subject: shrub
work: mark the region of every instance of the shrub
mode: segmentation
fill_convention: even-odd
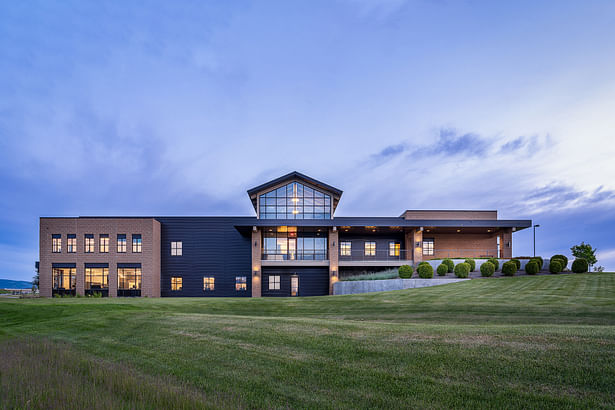
[[[413,271],[413,267],[409,265],[403,265],[399,267],[398,272],[400,278],[405,278],[407,279],[412,277]]]
[[[589,268],[589,265],[587,260],[583,258],[578,258],[573,261],[573,262],[571,267],[573,272],[576,273],[581,273],[588,272]]]
[[[521,267],[521,263],[519,259],[511,259],[510,262],[513,262],[516,266],[518,271]]]
[[[549,264],[549,271],[552,273],[556,274],[561,272],[563,268],[563,263],[564,262],[559,259],[552,259]]]
[[[495,266],[490,262],[489,261],[482,263],[480,267],[481,276],[486,277],[490,277],[494,274],[495,270]]]
[[[454,269],[455,275],[459,278],[466,278],[469,276],[470,268],[471,268],[470,264],[464,262],[456,265]]]
[[[418,269],[418,266],[427,265],[429,265],[429,262],[424,261],[420,262],[417,266]]]
[[[506,276],[514,276],[517,270],[517,266],[514,262],[510,261],[506,261],[502,266],[502,273]]]
[[[568,263],[568,258],[564,255],[559,254],[551,257],[551,261],[555,259],[560,259],[563,263],[562,262],[563,267],[562,267],[563,269],[567,267]]]
[[[433,269],[431,265],[429,264],[426,264],[418,266],[417,271],[419,277],[425,279],[429,278],[433,278]]]
[[[537,261],[535,260],[531,260],[526,264],[525,269],[526,273],[529,275],[534,275],[538,273],[539,271],[539,266]]]
[[[475,259],[466,259],[464,262],[470,265],[470,272],[474,272],[476,268],[476,264],[474,260]]]
[[[454,269],[454,263],[451,259],[447,258],[442,261],[448,268],[448,273],[452,273]]]
[[[445,276],[448,272],[448,267],[446,264],[442,263],[437,267],[437,274],[440,276]]]
[[[537,270],[541,271],[542,270],[544,265],[544,261],[541,257],[537,256],[531,258],[530,261],[536,261],[537,264],[539,269]]]
[[[495,270],[496,272],[499,268],[499,263],[498,259],[494,258],[491,258],[486,261],[489,262],[493,264]]]

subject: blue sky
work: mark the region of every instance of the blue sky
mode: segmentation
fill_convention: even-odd
[[[59,2],[1,2],[0,9],[0,278],[29,279],[38,256],[38,217],[43,216],[107,215],[253,215],[246,189],[295,169],[345,190],[337,215],[397,216],[405,209],[498,209],[501,219],[532,219],[538,224],[537,252],[545,256],[569,252],[570,246],[586,240],[599,250],[599,264],[615,271],[615,9],[615,1],[538,2],[357,0],[339,1],[309,1]],[[532,254],[531,229],[514,234],[514,255]]]

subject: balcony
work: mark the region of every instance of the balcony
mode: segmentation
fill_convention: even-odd
[[[294,265],[301,266],[328,266],[329,264],[328,256],[326,250],[292,250],[288,251],[268,251],[263,253],[261,257],[261,262],[262,266]]]
[[[363,250],[350,251],[350,254],[340,254],[339,259],[339,266],[400,266],[404,264],[412,264],[412,251],[401,250],[394,252],[388,250],[376,250],[367,253]]]
[[[499,251],[497,248],[485,249],[441,249],[435,248],[432,255],[423,254],[423,260],[435,259],[452,258],[471,258],[475,259],[484,258],[495,258],[499,257]]]

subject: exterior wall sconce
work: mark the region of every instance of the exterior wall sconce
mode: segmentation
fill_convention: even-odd
[[[424,229],[425,228],[421,226],[419,229],[420,232],[421,230],[421,233]]]
[[[258,241],[255,241],[254,243],[254,247],[258,247]]]
[[[421,243],[422,242],[418,241],[415,243],[415,247],[417,248],[421,248]]]
[[[331,273],[333,277],[337,277],[337,270],[335,269],[333,269],[332,268]]]
[[[506,241],[506,247],[509,248],[511,247],[511,244],[509,240],[507,243]]]
[[[334,240],[332,243],[332,247],[335,248],[336,244]]]

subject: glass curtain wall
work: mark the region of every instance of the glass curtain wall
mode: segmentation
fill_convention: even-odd
[[[328,256],[327,253],[327,234],[325,228],[293,227],[282,226],[278,227],[265,229],[263,233],[263,260],[326,260]]]
[[[259,198],[259,215],[260,219],[331,219],[331,197],[324,193],[297,182],[293,182],[284,186],[261,195]]]
[[[109,284],[108,279],[108,267],[85,267],[85,286],[86,294],[92,295],[97,292],[106,297],[108,293]]]
[[[52,268],[53,284],[53,291],[61,294],[66,293],[70,293],[74,294],[76,286],[76,268]]]

